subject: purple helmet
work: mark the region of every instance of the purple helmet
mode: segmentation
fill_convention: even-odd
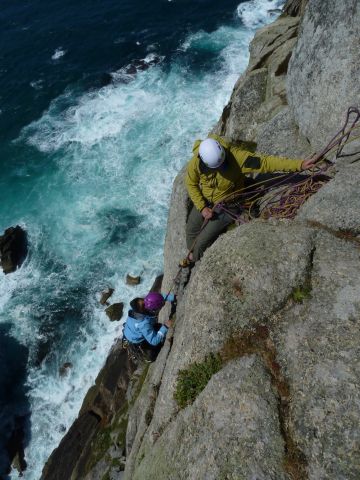
[[[160,310],[164,304],[165,302],[163,297],[160,293],[156,292],[150,292],[145,296],[144,300],[144,304],[146,309],[152,311]]]

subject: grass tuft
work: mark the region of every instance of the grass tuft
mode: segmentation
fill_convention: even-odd
[[[175,400],[180,408],[184,408],[194,402],[197,397],[206,386],[212,375],[218,372],[222,367],[222,360],[219,354],[209,354],[203,362],[196,362],[192,364],[186,369],[179,371],[176,389],[174,395]]]
[[[303,287],[297,287],[293,290],[292,295],[291,294],[293,300],[297,303],[303,303],[304,300],[311,297],[311,288],[306,286],[301,286]]]

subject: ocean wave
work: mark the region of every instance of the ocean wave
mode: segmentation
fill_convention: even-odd
[[[250,28],[258,28],[268,23],[279,15],[280,11],[284,4],[284,0],[251,0],[240,4],[237,8],[237,14],[240,19],[245,27]]]
[[[145,58],[141,59],[135,59],[129,64],[114,72],[110,74],[114,82],[128,83],[129,81],[133,80],[138,73],[146,70],[153,66],[157,65],[163,62],[163,61],[166,58],[151,51]]]
[[[39,80],[38,80],[30,82],[30,86],[36,90],[39,90],[43,89],[43,80],[41,79]]]
[[[62,47],[58,47],[55,51],[53,55],[51,57],[52,60],[57,60],[64,56],[67,52]]]

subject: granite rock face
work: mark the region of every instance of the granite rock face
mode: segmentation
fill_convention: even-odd
[[[299,17],[283,16],[270,25],[262,28],[256,34],[250,46],[250,58],[248,68],[239,79],[235,86],[229,102],[225,108],[221,118],[215,128],[214,132],[225,136],[234,142],[246,140],[257,142],[261,137],[259,133],[261,128],[287,105],[286,90],[285,82],[288,65],[296,40],[299,22]]]
[[[301,133],[309,139],[314,148],[319,149],[324,145],[324,139],[330,139],[339,129],[344,120],[347,109],[351,106],[360,106],[360,85],[358,80],[360,76],[360,57],[359,53],[360,31],[360,2],[352,0],[346,0],[339,2],[335,0],[311,0],[306,8],[298,43],[291,58],[287,83],[288,100],[296,122],[299,126]]]
[[[282,466],[282,458],[284,446],[277,414],[277,399],[272,389],[270,376],[258,358],[253,356],[240,359],[228,364],[219,374],[214,375],[203,392],[199,396],[193,405],[183,410],[165,430],[148,455],[140,463],[133,476],[133,480],[151,480],[160,479],[177,480],[200,479],[217,480],[223,478],[257,478],[277,480],[287,479]],[[258,437],[259,430],[263,434]]]
[[[310,198],[302,207],[297,217],[312,222],[317,222],[333,230],[356,235],[360,235],[360,197],[358,191],[360,165],[357,163],[344,166],[339,165],[340,169],[335,178],[321,189],[315,196]]]
[[[332,234],[319,232],[316,241],[310,278],[311,294],[302,304],[285,310],[281,316],[274,319],[274,327],[272,331],[280,365],[289,383],[292,400],[290,405],[289,420],[294,440],[306,457],[308,468],[308,479],[354,479],[360,476],[360,454],[357,446],[360,440],[360,430],[357,420],[360,414],[360,346],[359,342],[360,310],[360,285],[359,281],[360,255],[359,245],[343,239],[335,238]]]
[[[359,366],[360,270],[360,251],[357,239],[341,238],[323,228],[296,221],[289,224],[282,222],[255,222],[223,236],[209,248],[190,282],[178,313],[173,344],[161,378],[161,383],[154,393],[153,406],[147,419],[147,426],[133,443],[126,469],[126,478],[160,479],[191,478],[251,478],[256,474],[261,478],[356,479],[360,474],[357,446],[360,436],[357,420],[360,414]],[[180,412],[173,398],[179,371],[204,358],[209,352],[219,352],[230,337],[240,344],[237,360],[228,364],[215,375],[193,405]],[[252,352],[250,338],[260,328],[270,332],[263,344],[263,351],[254,350],[255,358],[245,353]],[[267,444],[266,468],[258,462],[263,441]],[[252,408],[263,412],[262,421],[255,421],[251,415]],[[293,464],[287,455],[289,448],[295,449],[298,458]],[[283,390],[274,388],[274,377],[281,375]],[[266,409],[261,404],[266,395],[270,395]],[[283,413],[278,409],[282,399],[286,404]],[[239,420],[245,409],[247,421]],[[281,429],[280,425],[287,425],[286,436]],[[228,251],[229,257],[224,263],[224,251]],[[242,424],[241,436],[235,428]],[[271,368],[266,355],[272,355]],[[231,400],[233,393],[239,404]],[[142,416],[137,409],[138,422]],[[294,294],[303,291],[303,297]]]

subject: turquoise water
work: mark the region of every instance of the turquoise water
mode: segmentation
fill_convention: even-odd
[[[110,285],[116,289],[112,300],[128,302],[132,297],[145,294],[157,274],[162,271],[162,257],[169,198],[173,179],[190,155],[193,139],[203,137],[218,119],[240,73],[247,66],[249,42],[257,28],[274,18],[267,11],[279,6],[279,1],[253,0],[232,7],[219,18],[209,12],[209,20],[197,14],[194,25],[187,24],[178,38],[170,30],[168,45],[162,49],[159,38],[148,33],[142,37],[129,27],[126,33],[117,32],[116,38],[123,46],[131,43],[133,50],[141,46],[146,69],[132,74],[131,61],[139,57],[129,47],[119,68],[109,68],[104,87],[91,81],[101,69],[98,65],[81,81],[66,62],[71,55],[72,44],[55,40],[46,61],[57,69],[61,61],[66,83],[55,75],[47,92],[56,92],[47,103],[43,97],[33,110],[26,104],[23,115],[17,110],[8,116],[9,122],[1,148],[3,173],[0,179],[0,231],[13,224],[21,224],[28,231],[30,247],[28,258],[20,270],[7,276],[0,273],[0,324],[5,356],[3,371],[13,372],[15,388],[1,398],[0,428],[4,439],[12,429],[14,416],[28,414],[26,457],[28,469],[23,476],[27,479],[38,479],[44,463],[76,416],[85,393],[96,377],[112,344],[121,334],[121,323],[110,323],[99,303],[100,291]],[[31,79],[30,91],[42,97],[48,76]],[[128,287],[124,281],[127,273],[142,275],[143,281],[138,287]],[[65,377],[59,376],[59,368],[65,362],[71,362],[73,366]],[[21,359],[15,369],[13,355]],[[181,10],[181,2],[174,1],[175,7]],[[30,98],[29,91],[18,103]],[[10,379],[4,374],[3,384]],[[12,109],[10,100],[5,108]],[[1,121],[7,123],[3,112]]]

